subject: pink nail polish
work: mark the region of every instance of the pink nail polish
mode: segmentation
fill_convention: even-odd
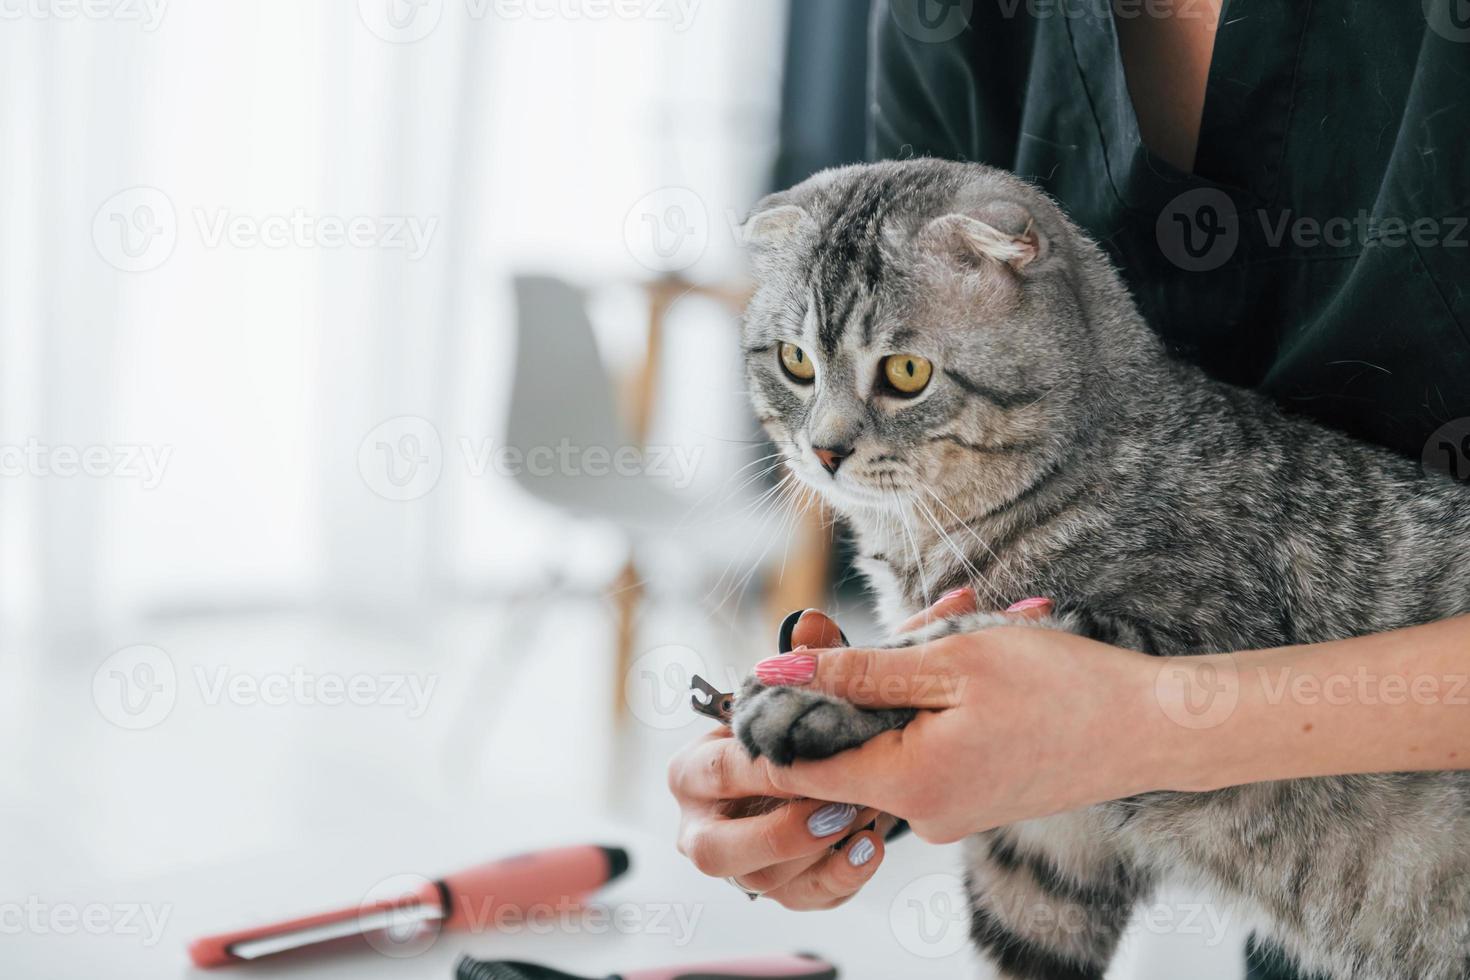
[[[971,591],[969,587],[961,587],[950,591],[941,596],[937,602],[944,602],[966,594]]]
[[[757,678],[764,684],[770,686],[795,685],[805,684],[811,681],[815,675],[817,663],[815,657],[809,655],[786,654],[762,660],[754,668]]]
[[[1032,597],[1017,602],[1008,607],[1005,612],[1018,612],[1039,607],[1045,605],[1050,604],[1051,600],[1043,597]]]

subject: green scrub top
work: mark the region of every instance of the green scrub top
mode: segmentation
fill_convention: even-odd
[[[1450,0],[1228,0],[1216,38],[1193,174],[1181,172],[1144,148],[1124,75],[1113,18],[1158,9],[1153,0],[1025,0],[876,0],[873,19],[871,152],[876,160],[922,155],[980,162],[1013,170],[1044,187],[1112,254],[1151,325],[1176,352],[1224,381],[1265,391],[1285,408],[1470,480],[1470,63],[1470,1]],[[1290,968],[1278,952],[1250,949],[1251,978],[1290,977]]]
[[[878,159],[923,155],[980,162],[1013,170],[1043,186],[1113,255],[1152,327],[1180,354],[1223,380],[1265,391],[1286,408],[1470,480],[1470,0],[1228,0],[1215,40],[1194,174],[1182,173],[1144,148],[1124,75],[1113,18],[1157,8],[1153,0],[1075,0],[877,0],[874,13],[872,151]],[[1174,0],[1187,13],[1193,0]]]

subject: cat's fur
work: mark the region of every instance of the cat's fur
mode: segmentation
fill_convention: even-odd
[[[1470,490],[1397,456],[1279,411],[1262,396],[1219,383],[1166,355],[1105,256],[1044,194],[1012,175],[973,165],[921,160],[831,170],[760,204],[747,224],[758,284],[743,327],[748,377],[758,413],[798,477],[821,493],[851,527],[889,629],[952,587],[974,584],[985,605],[1041,594],[1060,603],[1051,625],[1160,656],[1255,649],[1379,632],[1470,613]],[[975,941],[1006,978],[1101,978],[1132,910],[1166,877],[1194,881],[1245,911],[1304,968],[1337,978],[1447,980],[1470,979],[1470,773],[1436,772],[1283,781],[1202,793],[1158,793],[1000,829],[965,841]],[[907,711],[864,711],[800,688],[764,688],[752,679],[742,691],[734,726],[749,750],[781,763],[838,752],[908,720]],[[874,394],[878,358],[889,353],[918,353],[934,362],[933,381],[916,400]],[[817,364],[816,384],[796,385],[778,367],[776,344],[799,344]],[[812,446],[852,449],[834,477],[817,465]],[[966,632],[995,621],[977,615],[935,629]],[[1029,915],[1040,902],[1068,912],[1056,917]]]

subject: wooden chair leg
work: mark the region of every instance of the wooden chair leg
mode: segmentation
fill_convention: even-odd
[[[624,693],[625,679],[633,663],[638,613],[644,596],[644,589],[641,578],[634,563],[630,557],[610,587],[609,597],[613,602],[615,620],[614,625],[615,665],[613,680],[614,690],[614,725],[621,725],[628,714],[628,707]]]
[[[783,568],[779,566],[772,570],[767,590],[766,614],[772,628],[794,610],[808,608],[825,608],[831,601],[830,575],[833,545],[831,529],[825,525],[824,515],[819,505],[809,504],[796,522]]]

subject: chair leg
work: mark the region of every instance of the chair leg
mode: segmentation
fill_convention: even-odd
[[[614,724],[620,727],[628,713],[624,689],[626,677],[632,665],[636,638],[637,617],[644,595],[644,586],[633,559],[629,558],[610,588],[609,597],[613,603],[615,620],[614,624],[615,668],[613,680],[614,690]]]
[[[820,506],[808,504],[794,527],[784,568],[774,569],[767,587],[767,617],[773,625],[778,623],[794,610],[808,608],[825,608],[831,599],[830,574],[832,547],[832,532],[826,525]]]

